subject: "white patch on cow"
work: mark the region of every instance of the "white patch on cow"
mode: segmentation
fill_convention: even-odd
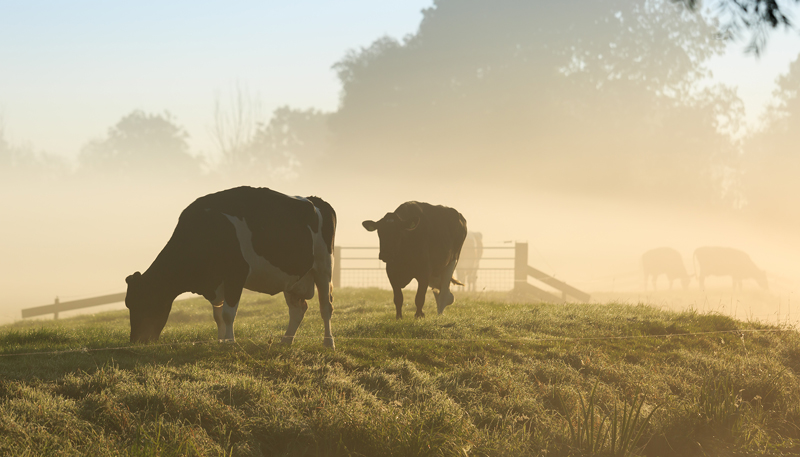
[[[313,277],[310,272],[302,277],[286,273],[255,252],[252,241],[253,235],[245,220],[225,214],[234,226],[243,257],[249,266],[249,273],[245,283],[245,288],[255,291],[272,295],[289,290],[304,297],[310,294],[309,298],[313,297],[314,291]]]

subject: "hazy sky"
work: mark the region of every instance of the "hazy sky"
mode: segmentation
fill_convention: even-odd
[[[37,149],[73,158],[88,140],[100,137],[123,116],[135,109],[158,113],[168,109],[189,133],[193,152],[213,152],[210,130],[216,96],[224,100],[238,83],[260,99],[266,116],[276,107],[287,104],[297,108],[337,109],[339,85],[331,66],[349,50],[365,46],[384,34],[399,38],[416,31],[423,8],[431,6],[432,0],[246,1],[221,2],[199,1],[188,3],[145,0],[135,2],[5,0],[0,15],[0,114],[6,126],[6,137],[15,144],[26,143]],[[762,59],[742,55],[743,44],[732,44],[726,57],[714,60],[712,67],[717,80],[739,87],[739,93],[745,102],[749,121],[754,121],[772,92],[774,79],[800,53],[800,38],[795,34],[776,33]]]

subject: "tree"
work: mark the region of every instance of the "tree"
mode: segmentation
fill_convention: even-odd
[[[222,160],[220,165],[223,173],[239,178],[243,176],[265,180],[294,180],[299,178],[301,173],[308,174],[314,172],[315,165],[325,158],[328,142],[327,114],[313,109],[303,110],[295,109],[285,106],[276,108],[268,122],[259,122],[261,104],[257,98],[250,95],[247,90],[237,86],[234,95],[230,100],[226,109],[218,98],[215,106],[215,123],[213,132]]]
[[[730,140],[721,130],[725,123],[735,124],[741,113],[735,93],[718,88],[699,92],[695,85],[708,75],[703,62],[725,49],[714,28],[698,16],[666,0],[616,0],[541,2],[518,0],[438,0],[425,13],[418,32],[400,41],[382,37],[367,48],[351,52],[334,66],[343,85],[340,107],[331,120],[335,151],[345,165],[356,163],[363,170],[393,170],[399,175],[483,180],[496,175],[528,185],[599,191],[613,189],[628,193],[718,199],[721,191],[712,170],[731,156]]]
[[[778,86],[773,95],[775,101],[768,109],[763,120],[763,129],[750,137],[745,144],[745,164],[746,188],[754,210],[762,216],[777,217],[800,224],[800,218],[795,210],[798,204],[797,197],[800,193],[800,184],[797,174],[800,169],[800,156],[797,145],[800,128],[800,57],[790,65],[788,73],[779,77],[777,81]]]
[[[3,181],[11,179],[21,179],[28,180],[45,178],[46,179],[65,175],[69,169],[63,159],[50,154],[34,152],[31,146],[19,145],[13,145],[6,140],[4,125],[0,118],[0,175]]]
[[[245,173],[252,169],[252,160],[247,150],[249,144],[252,140],[261,117],[261,104],[258,98],[251,95],[247,88],[237,84],[228,100],[227,104],[222,101],[218,93],[215,99],[214,114],[214,125],[211,133],[217,144],[217,148],[221,157],[221,166],[225,172],[237,174]]]
[[[308,174],[314,172],[315,164],[324,159],[328,144],[327,114],[313,109],[304,110],[294,109],[287,106],[276,108],[268,122],[258,122],[260,102],[237,87],[236,96],[231,99],[230,106],[225,110],[217,100],[215,111],[215,124],[213,132],[221,155],[220,171],[225,175],[273,181],[278,180],[290,181],[299,178],[301,173]]]
[[[790,2],[780,2],[776,0],[717,0],[714,14],[721,19],[720,29],[722,34],[730,38],[738,38],[747,33],[751,36],[746,51],[751,52],[758,56],[766,46],[769,34],[773,30],[782,26],[787,29],[796,28],[791,19],[790,12],[792,6]],[[672,0],[678,3],[682,3],[692,10],[697,10],[702,0]],[[793,0],[796,6],[800,0]]]
[[[159,175],[166,178],[194,176],[200,173],[200,160],[188,153],[188,135],[183,128],[175,124],[173,117],[167,111],[163,114],[148,114],[137,109],[121,119],[118,123],[109,129],[106,138],[90,142],[79,154],[79,166],[82,171],[111,175],[129,174],[155,176]]]
[[[282,176],[289,179],[299,177],[300,172],[307,173],[314,173],[319,162],[325,159],[328,142],[327,114],[314,109],[300,110],[284,106],[276,109],[268,123],[260,125],[246,149],[255,167],[260,170],[268,170],[272,176]]]

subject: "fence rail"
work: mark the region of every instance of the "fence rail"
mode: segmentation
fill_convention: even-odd
[[[479,285],[478,290],[515,290],[534,295],[538,299],[549,302],[564,302],[570,297],[587,303],[590,299],[590,295],[529,265],[528,264],[528,243],[516,243],[511,246],[484,246],[482,250],[492,252],[491,256],[481,258],[481,265],[477,268]],[[335,259],[333,275],[334,287],[374,287],[387,288],[391,287],[385,273],[385,265],[378,260],[378,247],[360,246],[335,246]],[[529,277],[559,292],[560,296],[529,283]],[[374,256],[364,256],[360,252],[366,250],[376,251]],[[360,253],[351,257],[346,254],[351,250],[358,250]],[[503,252],[509,252],[510,256],[502,256]]]
[[[84,299],[66,302],[60,302],[57,296],[53,304],[23,309],[22,312],[22,317],[25,318],[50,314],[54,314],[54,319],[58,319],[58,313],[79,309],[120,302],[124,301],[126,296],[126,292],[100,296]]]
[[[484,246],[483,249],[499,253],[495,256],[482,258],[481,262],[487,261],[488,265],[478,267],[478,284],[483,286],[483,290],[518,291],[533,295],[539,300],[558,303],[564,302],[571,297],[583,302],[590,301],[590,295],[575,288],[535,268],[528,265],[528,243],[517,243],[512,246]],[[378,258],[378,247],[366,246],[335,246],[334,263],[332,274],[333,287],[372,287],[391,288],[385,272],[385,265]],[[60,312],[69,311],[125,301],[125,292],[60,303],[57,297],[55,303],[21,310],[23,318],[52,314],[56,320]],[[529,277],[561,292],[560,296],[529,283]],[[343,252],[350,251],[375,251],[375,255],[347,257]],[[502,257],[504,251],[514,255]]]

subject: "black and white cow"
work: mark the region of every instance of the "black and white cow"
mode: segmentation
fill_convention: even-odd
[[[733,289],[742,289],[742,279],[753,278],[762,289],[768,290],[768,283],[765,271],[758,268],[751,259],[749,255],[737,249],[726,247],[700,247],[695,250],[693,257],[696,264],[696,272],[701,290],[704,286],[704,281],[707,276],[731,276]]]
[[[403,295],[402,290],[413,279],[417,279],[418,287],[415,299],[416,317],[424,317],[423,308],[428,287],[432,287],[437,303],[437,311],[441,315],[446,307],[453,303],[454,297],[449,289],[451,283],[464,285],[452,277],[467,233],[466,220],[459,212],[452,208],[420,202],[412,201],[401,204],[393,213],[387,213],[383,218],[376,222],[368,220],[361,223],[367,231],[378,231],[380,246],[379,259],[386,263],[386,271],[394,293],[394,303],[396,307],[396,318],[402,318]]]
[[[202,295],[212,304],[219,340],[234,340],[233,326],[243,288],[272,295],[283,292],[289,311],[289,324],[282,342],[291,343],[308,307],[306,300],[313,298],[315,285],[319,293],[320,310],[324,323],[324,345],[334,348],[330,324],[333,297],[331,280],[336,214],[330,205],[318,197],[291,197],[266,188],[238,187],[200,197],[187,207],[181,214],[173,235],[149,268],[142,274],[138,272],[125,278],[128,286],[125,302],[130,312],[131,342],[157,340],[166,323],[174,299],[181,293],[190,292]]]

